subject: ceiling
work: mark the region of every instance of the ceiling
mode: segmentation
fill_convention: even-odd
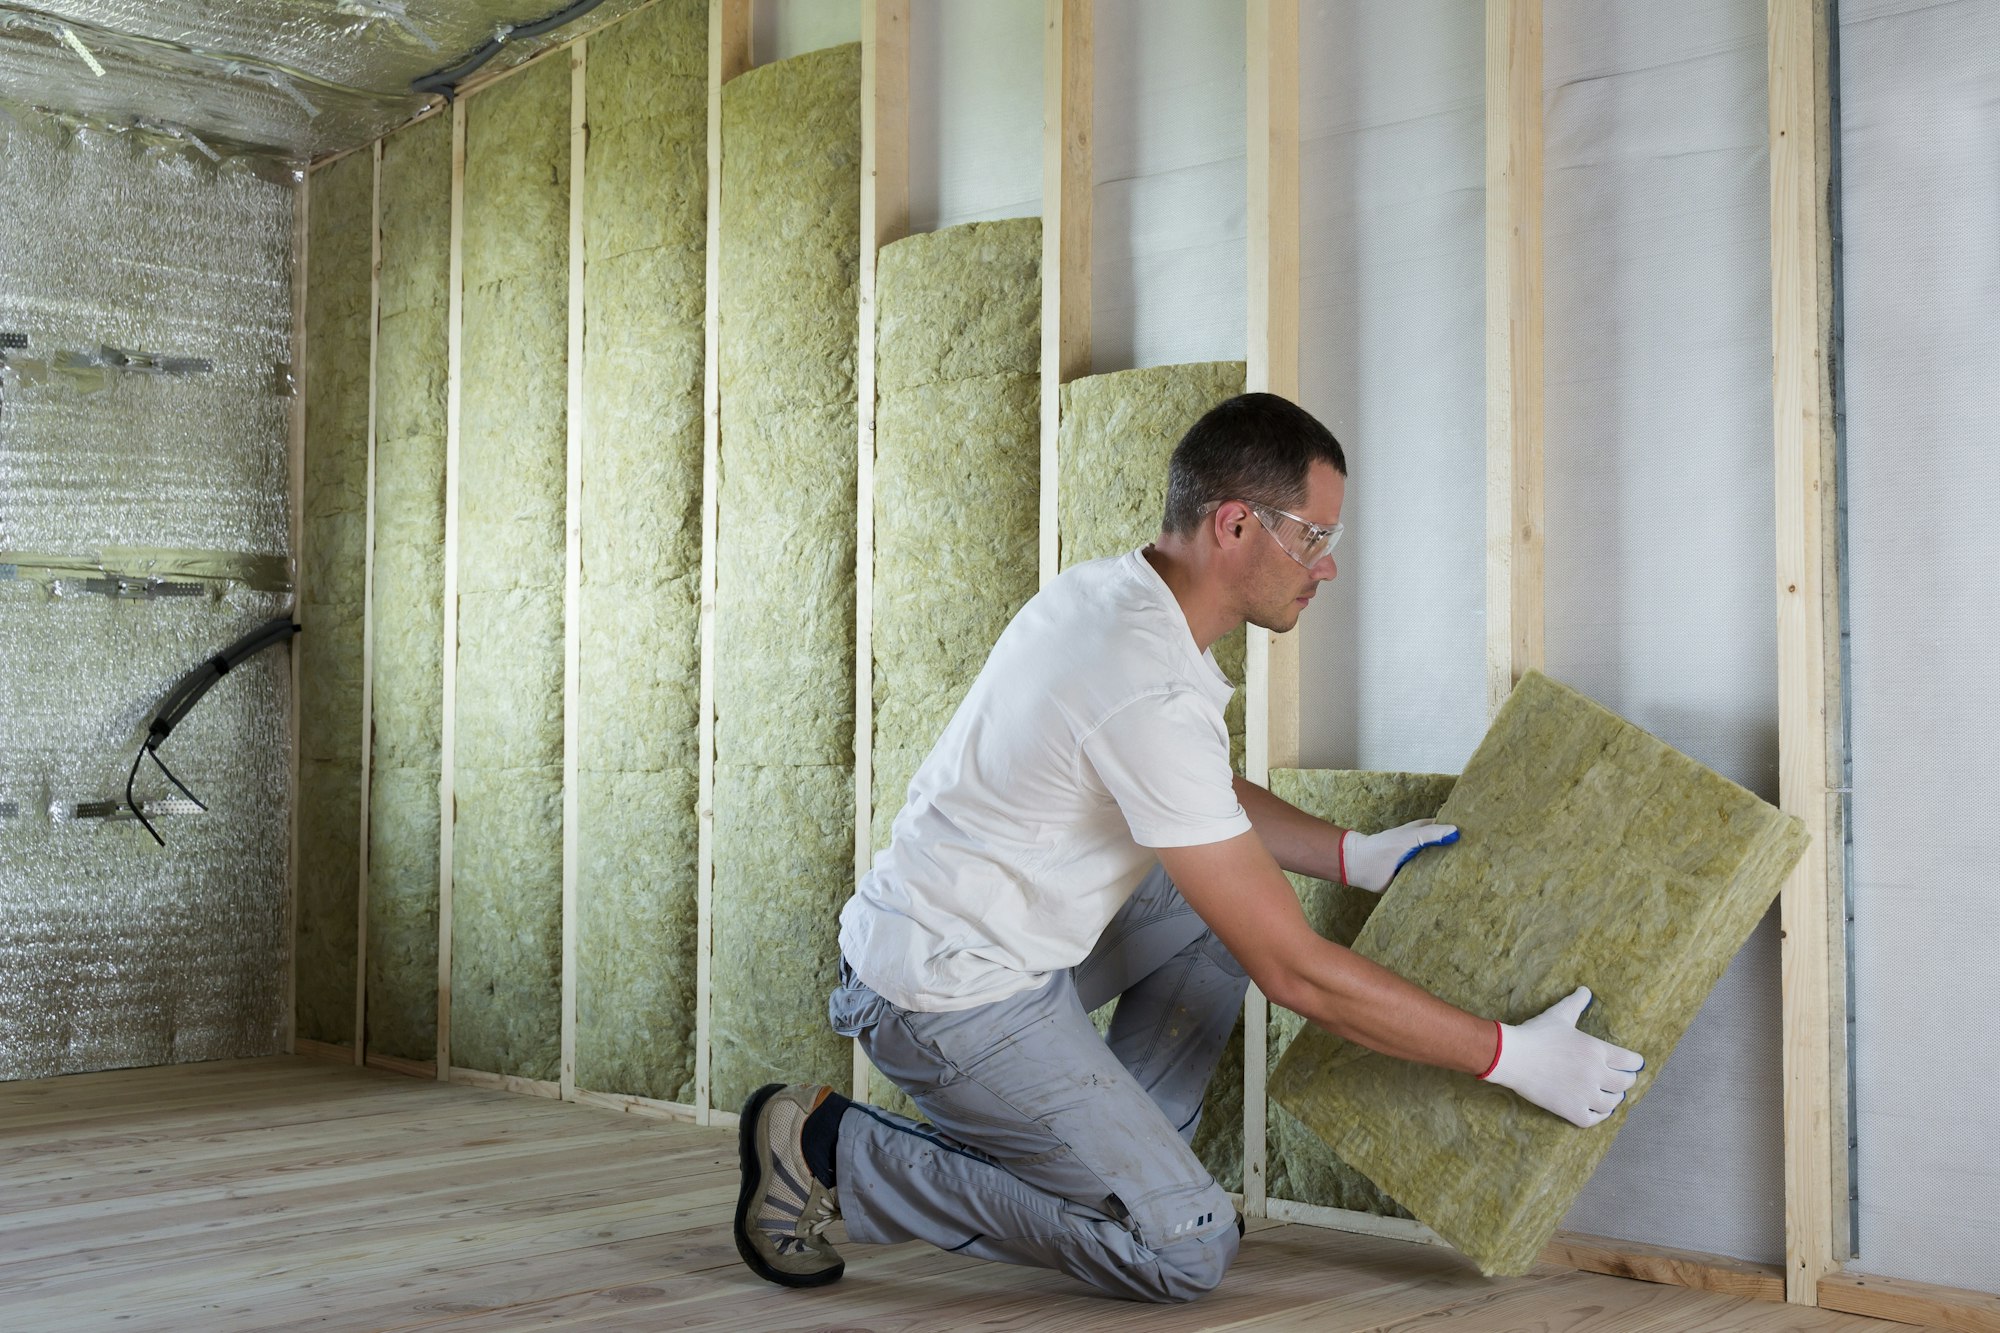
[[[504,32],[486,70],[517,64],[541,50],[643,6],[644,0],[178,0],[0,0],[0,110],[34,108],[196,140],[214,152],[255,148],[293,157],[316,156],[368,143],[425,108],[436,95],[411,90],[415,81],[474,62]]]

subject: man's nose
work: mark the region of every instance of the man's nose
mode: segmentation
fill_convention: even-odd
[[[1337,576],[1337,566],[1333,558],[1329,555],[1324,555],[1309,568],[1309,575],[1319,582],[1331,581]]]

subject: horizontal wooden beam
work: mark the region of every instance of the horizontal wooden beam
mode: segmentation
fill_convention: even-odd
[[[449,1070],[448,1079],[451,1083],[554,1100],[562,1100],[562,1089],[559,1081],[531,1079],[452,1066]]]
[[[701,1123],[702,1117],[697,1108],[691,1105],[633,1095],[604,1093],[580,1088],[574,1090],[569,1099],[578,1104],[612,1110],[643,1117],[691,1124]]]
[[[1758,1264],[1721,1256],[1561,1231],[1541,1255],[1541,1261],[1583,1271],[1714,1292],[1731,1296],[1773,1302],[1785,1300],[1784,1269],[1779,1265]]]
[[[357,1064],[354,1048],[350,1045],[325,1042],[306,1038],[295,1038],[293,1045],[293,1055],[316,1060],[335,1062],[351,1066]]]
[[[369,1051],[364,1062],[366,1067],[427,1080],[436,1080],[436,1063],[430,1060],[420,1061],[391,1056]]]
[[[1821,1308],[1963,1333],[2000,1333],[2000,1295],[1899,1279],[1843,1273],[1826,1276],[1818,1286],[1818,1302]]]

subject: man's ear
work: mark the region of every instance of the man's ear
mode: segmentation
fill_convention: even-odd
[[[1210,517],[1214,525],[1213,530],[1219,545],[1226,548],[1241,543],[1249,523],[1254,523],[1255,519],[1246,505],[1240,501],[1230,500],[1222,503]]]

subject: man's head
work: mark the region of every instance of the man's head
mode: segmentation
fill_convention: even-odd
[[[1304,409],[1276,395],[1257,393],[1230,398],[1203,415],[1177,445],[1170,463],[1163,540],[1189,551],[1218,578],[1235,616],[1279,633],[1291,629],[1320,583],[1336,576],[1328,536],[1337,534],[1344,493],[1346,466],[1343,451],[1331,433]]]

